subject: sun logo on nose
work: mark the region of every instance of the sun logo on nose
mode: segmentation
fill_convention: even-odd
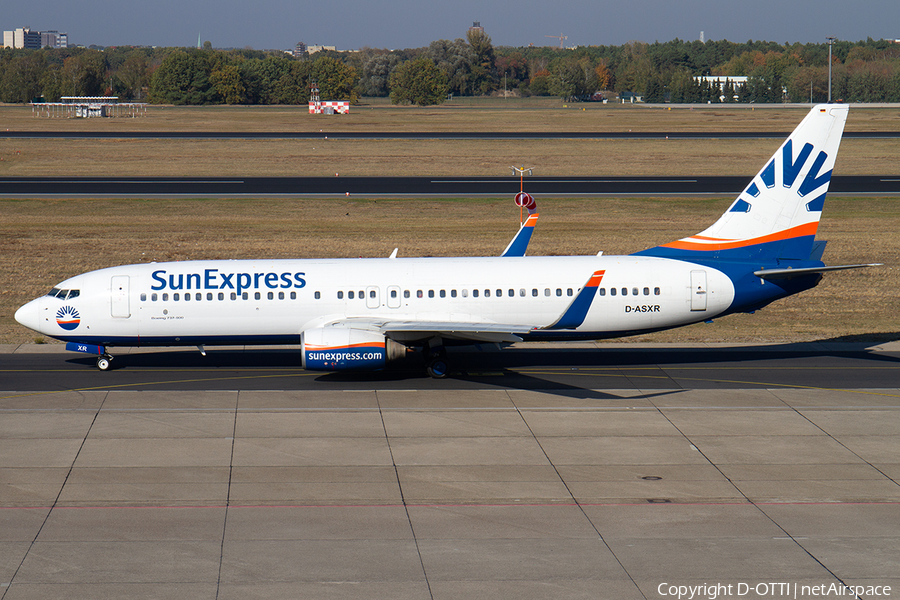
[[[70,331],[78,327],[80,323],[80,316],[77,310],[70,306],[63,306],[56,312],[56,320],[59,326],[65,330]]]

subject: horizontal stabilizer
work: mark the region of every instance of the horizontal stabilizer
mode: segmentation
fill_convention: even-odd
[[[881,263],[872,263],[870,264],[862,264],[831,266],[791,269],[793,268],[771,269],[766,269],[755,271],[754,275],[766,280],[786,279],[790,279],[817,273],[822,273],[834,271],[881,266]]]

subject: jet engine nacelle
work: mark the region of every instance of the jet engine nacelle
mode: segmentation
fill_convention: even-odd
[[[377,332],[357,329],[336,327],[324,327],[304,331],[301,336],[302,365],[304,369],[329,371],[348,370],[370,370],[383,368],[387,363],[405,357],[407,347]]]

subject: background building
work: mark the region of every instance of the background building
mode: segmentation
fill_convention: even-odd
[[[68,38],[66,33],[61,33],[55,30],[43,32],[37,31],[32,31],[30,28],[26,27],[3,32],[3,43],[4,47],[19,49],[39,49],[46,46],[54,48],[64,48],[68,47]]]

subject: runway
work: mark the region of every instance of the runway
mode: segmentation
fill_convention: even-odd
[[[0,196],[11,197],[210,197],[308,196],[313,197],[345,196],[364,197],[460,197],[493,196],[515,194],[520,188],[519,178],[513,177],[291,177],[172,178],[98,177],[84,178],[58,177],[1,177],[0,182]],[[659,196],[692,196],[708,194],[737,195],[744,189],[753,176],[742,177],[726,176],[714,177],[544,177],[528,179],[528,191],[535,194],[558,196],[648,195]],[[900,194],[900,175],[874,175],[870,176],[832,176],[829,195]]]
[[[670,598],[689,586],[720,597],[826,597],[892,597],[900,586],[900,344],[868,346],[837,341],[780,346],[688,347],[579,344],[568,350],[546,345],[516,347],[498,352],[455,352],[453,375],[444,381],[427,379],[414,363],[378,376],[337,376],[304,372],[291,352],[234,348],[210,352],[122,353],[116,370],[100,373],[78,354],[60,353],[59,346],[0,346],[0,421],[0,599],[91,598]]]
[[[222,140],[309,139],[388,140],[526,140],[567,139],[620,139],[631,140],[666,139],[785,139],[791,131],[746,132],[726,131],[644,131],[542,132],[538,131],[488,132],[442,131],[412,132],[371,132],[349,131],[288,132],[168,131],[140,131],[118,132],[84,131],[0,131],[0,139],[211,139]],[[867,132],[845,132],[842,136],[846,139],[900,139],[900,131],[871,131]]]

